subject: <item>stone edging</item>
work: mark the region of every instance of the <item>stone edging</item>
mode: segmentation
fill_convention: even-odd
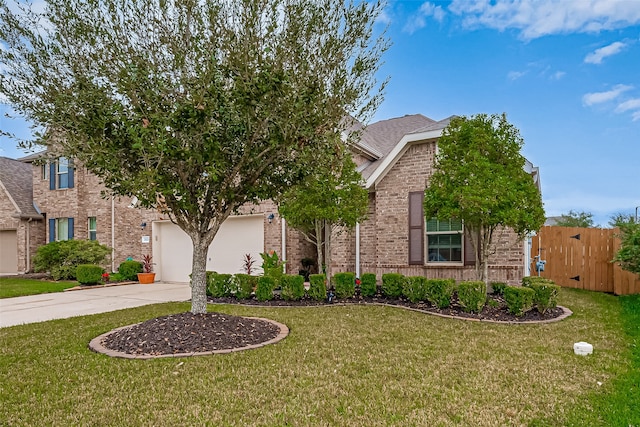
[[[563,310],[563,314],[555,318],[544,320],[520,321],[500,321],[488,319],[481,319],[443,314],[415,308],[398,305],[383,303],[362,303],[356,304],[340,303],[319,305],[301,306],[278,306],[251,304],[235,304],[208,302],[208,304],[223,305],[239,305],[245,307],[268,308],[308,308],[331,307],[339,306],[343,307],[350,306],[360,306],[373,305],[397,308],[413,311],[445,318],[469,321],[490,323],[503,324],[542,324],[558,322],[574,314],[571,310],[563,306],[556,306]]]
[[[91,340],[89,347],[92,351],[104,354],[111,357],[116,357],[130,359],[140,359],[144,360],[149,359],[200,356],[218,354],[224,354],[241,351],[254,349],[279,342],[289,335],[289,328],[283,324],[269,319],[254,317],[248,317],[242,316],[243,318],[250,319],[260,320],[268,322],[278,327],[280,331],[276,337],[270,340],[260,343],[241,347],[203,352],[180,353],[174,354],[150,355],[146,354],[140,355],[135,355],[121,352],[107,348],[102,345],[103,341],[111,334],[138,324],[134,324],[120,327],[99,336]]]
[[[136,281],[126,281],[124,282],[117,282],[98,285],[84,286],[80,285],[70,288],[64,289],[63,292],[74,291],[104,288],[118,286],[136,284],[140,283]]]

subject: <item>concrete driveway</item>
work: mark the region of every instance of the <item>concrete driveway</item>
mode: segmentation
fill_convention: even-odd
[[[6,327],[10,326],[107,312],[158,303],[185,301],[190,300],[191,294],[191,289],[188,283],[155,283],[148,285],[135,284],[62,292],[10,298],[0,299],[0,327]]]

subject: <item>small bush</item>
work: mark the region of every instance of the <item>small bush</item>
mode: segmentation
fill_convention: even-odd
[[[439,308],[446,308],[450,306],[451,300],[455,287],[455,279],[429,279],[426,284],[426,299]]]
[[[264,276],[268,276],[273,278],[276,286],[280,286],[279,281],[284,273],[284,267],[285,261],[281,261],[275,251],[271,251],[270,253],[261,253],[260,255],[263,260],[262,269],[263,267]]]
[[[532,309],[535,293],[531,288],[525,287],[509,286],[505,288],[504,295],[509,312],[517,316],[521,316]]]
[[[308,291],[308,296],[316,301],[320,301],[326,299],[326,293],[325,276],[322,274],[310,274],[310,287]]]
[[[246,299],[250,298],[252,294],[257,283],[257,277],[246,274],[236,274],[233,280],[236,298],[241,299]]]
[[[121,263],[118,269],[118,273],[119,273],[123,280],[129,281],[133,280],[137,280],[137,274],[142,272],[142,264],[137,261],[129,260],[131,261],[125,261]]]
[[[82,264],[88,264],[97,265],[105,263],[111,251],[109,247],[100,244],[96,241],[82,240],[68,240],[66,241],[58,241],[49,243],[38,248],[34,257],[34,270],[37,272],[44,272],[48,271],[55,280],[76,280],[76,268]]]
[[[355,274],[351,272],[342,272],[340,273],[336,273],[333,277],[334,280],[336,297],[340,299],[349,298],[353,297],[355,293]]]
[[[415,303],[426,300],[426,288],[427,278],[422,276],[412,276],[410,277],[406,277],[404,281],[402,290],[405,297],[411,302]]]
[[[548,279],[543,277],[535,276],[527,276],[522,278],[522,285],[526,287],[530,287],[532,283],[555,283]]]
[[[362,297],[373,297],[377,292],[377,279],[375,273],[363,273],[361,279],[360,292]]]
[[[256,292],[256,296],[257,300],[262,301],[268,301],[273,299],[273,291],[275,288],[275,278],[268,276],[262,276],[258,278]]]
[[[494,294],[500,295],[504,295],[504,290],[507,286],[507,284],[503,282],[491,282],[490,285],[492,287]]]
[[[280,280],[282,292],[281,294],[283,299],[289,301],[297,301],[301,299],[305,294],[304,283],[304,277],[299,275],[283,275]]]
[[[386,297],[393,298],[398,298],[402,296],[404,282],[405,278],[402,274],[398,273],[387,273],[382,275],[382,292]]]
[[[529,286],[535,293],[533,301],[534,304],[540,313],[545,313],[549,309],[557,307],[557,301],[560,287],[552,282],[546,283],[533,283]]]
[[[468,312],[474,312],[479,313],[483,309],[486,302],[486,283],[479,281],[466,281],[459,284],[457,289],[458,299],[464,310]]]
[[[232,296],[233,285],[232,276],[231,274],[222,274],[210,271],[206,271],[207,289],[207,294],[215,298],[227,297]]]
[[[102,278],[103,268],[97,265],[85,264],[80,264],[76,269],[76,276],[79,283],[85,285],[94,285],[100,283]]]

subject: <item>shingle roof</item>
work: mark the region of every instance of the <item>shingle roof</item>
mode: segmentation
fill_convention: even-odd
[[[385,120],[370,124],[365,129],[361,136],[361,144],[365,147],[371,147],[383,155],[380,158],[370,164],[362,170],[362,175],[365,180],[374,172],[384,159],[400,141],[406,135],[423,128],[438,123],[431,119],[420,114],[406,115],[402,117]]]
[[[39,217],[40,215],[35,208],[33,202],[32,165],[16,160],[4,157],[0,157],[0,182],[18,207],[16,214],[29,217]]]

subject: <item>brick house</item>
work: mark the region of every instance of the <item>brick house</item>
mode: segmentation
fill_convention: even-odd
[[[379,275],[389,272],[463,280],[475,278],[474,258],[460,222],[425,221],[422,210],[423,192],[432,173],[438,139],[450,120],[435,121],[421,115],[408,115],[403,117],[380,121],[367,126],[352,149],[354,159],[369,191],[368,217],[353,230],[340,233],[334,237],[331,272],[351,271],[357,274],[372,272]],[[129,256],[139,259],[142,254],[151,253],[156,264],[157,280],[186,282],[191,271],[191,242],[187,235],[174,224],[154,211],[134,207],[131,199],[105,199],[100,195],[104,188],[97,177],[63,159],[45,164],[33,163],[34,155],[20,160],[32,164],[33,197],[45,220],[42,242],[73,237],[95,239],[113,248],[113,269]],[[296,274],[301,267],[302,258],[315,257],[315,248],[305,240],[278,215],[277,207],[271,200],[256,205],[244,206],[239,214],[225,221],[209,250],[207,269],[227,273],[241,272],[243,255],[250,254],[259,267],[261,252],[275,251],[284,259],[287,273]],[[505,230],[497,238],[497,250],[490,260],[490,279],[516,283],[529,273],[529,242],[518,241],[514,233]],[[538,168],[527,162],[527,169],[539,187]],[[352,129],[361,127],[356,123]]]

